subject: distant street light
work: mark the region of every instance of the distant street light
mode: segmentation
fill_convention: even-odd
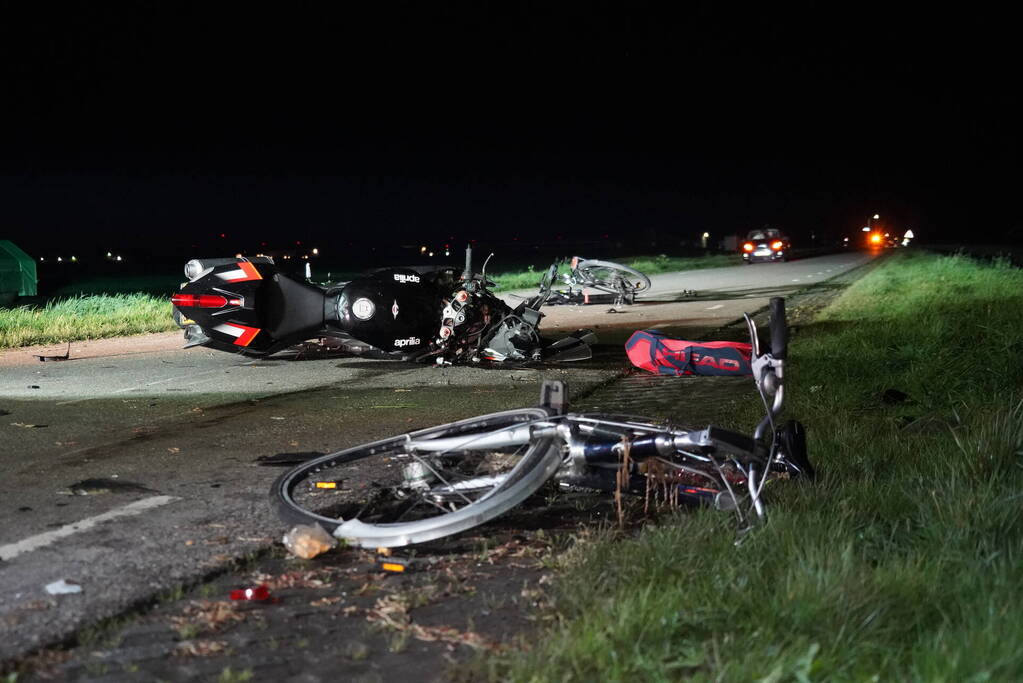
[[[865,229],[864,230],[868,232],[870,231],[870,222],[873,218],[873,220],[877,220],[880,218],[879,214],[875,214],[871,217],[868,217],[867,225]]]

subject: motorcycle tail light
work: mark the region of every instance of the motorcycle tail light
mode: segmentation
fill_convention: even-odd
[[[743,244],[743,250],[747,252],[752,252],[754,248],[754,247],[753,243],[749,242],[747,242]]]
[[[225,307],[228,303],[227,298],[219,295],[176,294],[171,297],[172,304],[179,307],[219,308]]]
[[[783,245],[783,241],[776,241],[771,244],[772,249],[776,250],[781,249]]]

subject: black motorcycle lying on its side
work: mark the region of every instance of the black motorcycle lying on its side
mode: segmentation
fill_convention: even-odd
[[[199,345],[219,350],[258,356],[273,354],[310,339],[333,340],[336,346],[360,353],[368,349],[379,357],[432,362],[439,364],[545,360],[560,361],[589,359],[595,334],[585,329],[551,343],[539,336],[540,308],[550,295],[556,265],[545,274],[537,295],[512,307],[494,295],[485,273],[474,273],[470,248],[466,250],[465,269],[460,273],[454,268],[388,268],[327,288],[298,280],[279,271],[270,257],[193,259],[184,266],[187,280],[172,298],[175,320],[184,330],[185,348]]]

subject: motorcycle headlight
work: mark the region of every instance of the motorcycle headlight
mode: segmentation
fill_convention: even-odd
[[[186,277],[189,281],[193,281],[199,278],[202,274],[204,270],[202,262],[197,259],[192,259],[185,264],[184,271]]]

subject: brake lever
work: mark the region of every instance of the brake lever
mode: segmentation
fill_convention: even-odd
[[[760,348],[758,332],[756,327],[749,313],[743,313],[747,325],[751,341],[752,353],[752,357],[755,359],[760,357]]]

